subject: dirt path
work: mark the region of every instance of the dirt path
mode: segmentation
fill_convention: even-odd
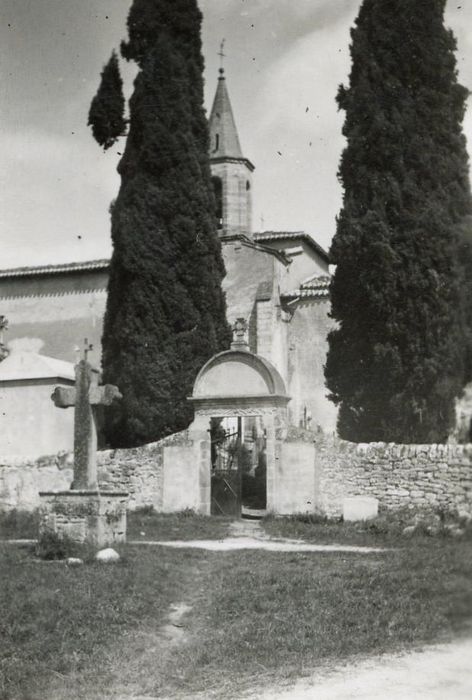
[[[449,644],[428,648],[422,651],[371,658],[336,669],[328,675],[314,676],[309,680],[300,681],[288,689],[277,687],[268,688],[262,692],[246,695],[247,699],[262,700],[433,700],[470,700],[472,696],[472,640],[468,639]]]
[[[302,541],[283,538],[273,538],[267,535],[261,527],[259,522],[254,520],[238,520],[230,524],[230,536],[219,540],[198,540],[148,541],[133,541],[129,544],[136,545],[159,546],[181,549],[200,549],[217,552],[221,552],[240,550],[261,550],[277,552],[327,552],[378,553],[386,550],[382,548],[331,544],[333,545],[324,545],[308,543]]]
[[[382,548],[378,548],[359,546],[337,545],[321,545],[305,543],[295,540],[263,540],[247,537],[239,537],[237,538],[227,538],[223,540],[168,541],[138,541],[129,543],[133,545],[160,546],[178,549],[201,549],[216,552],[223,552],[239,550],[262,550],[276,552],[319,552],[331,552],[358,553],[363,554],[387,551]]]

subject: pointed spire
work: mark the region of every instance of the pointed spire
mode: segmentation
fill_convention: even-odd
[[[250,237],[252,233],[251,217],[252,213],[252,190],[251,175],[254,170],[254,166],[248,159],[243,156],[227,89],[223,66],[224,52],[224,40],[220,48],[221,68],[215,97],[209,121],[210,141],[209,153],[212,178],[214,188],[219,235],[223,238],[230,236],[241,236]]]
[[[218,84],[209,122],[210,136],[210,158],[243,158],[240,144],[225,79],[224,69],[220,67],[219,71],[220,75],[218,80]]]

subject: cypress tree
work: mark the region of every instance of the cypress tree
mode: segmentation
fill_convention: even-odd
[[[103,366],[104,380],[118,385],[124,397],[118,410],[111,414],[106,429],[108,441],[115,446],[130,446],[152,441],[186,427],[192,419],[192,409],[186,399],[190,394],[197,372],[214,353],[228,347],[231,335],[226,319],[226,307],[221,285],[224,272],[220,243],[216,233],[215,206],[210,174],[208,125],[203,105],[203,62],[200,37],[201,15],[195,0],[134,0],[128,19],[128,41],[120,47],[124,57],[137,63],[139,69],[130,101],[129,131],[125,151],[118,167],[122,185],[112,211],[112,234],[113,248],[103,338]]]
[[[338,104],[346,113],[343,131],[347,141],[338,173],[345,192],[331,251],[332,261],[337,267],[331,286],[332,314],[339,324],[329,337],[329,350],[325,373],[332,400],[339,405],[338,431],[342,438],[357,441],[444,442],[455,420],[454,403],[467,377],[468,328],[461,283],[463,272],[460,258],[459,229],[472,210],[468,172],[468,161],[462,123],[468,91],[458,83],[455,56],[455,38],[444,26],[444,0],[364,0],[352,32],[350,85],[339,89]]]
[[[91,103],[88,120],[88,124],[92,129],[92,133],[98,144],[106,150],[114,144],[119,137],[126,133],[126,122],[124,117],[125,101],[123,94],[123,84],[119,69],[118,58],[114,50],[109,60],[102,71],[100,84],[97,92]]]

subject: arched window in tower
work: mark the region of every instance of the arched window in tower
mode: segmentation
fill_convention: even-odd
[[[216,208],[217,228],[222,230],[223,226],[223,187],[222,178],[213,175],[212,180],[216,204]]]
[[[219,149],[219,134],[217,133],[215,137],[215,151],[216,153]]]
[[[249,180],[247,180],[246,183],[246,191],[249,191],[251,189],[251,185]]]

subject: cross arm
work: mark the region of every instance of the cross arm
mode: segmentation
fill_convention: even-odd
[[[52,393],[51,398],[54,403],[56,407],[62,408],[66,408],[71,407],[75,405],[76,397],[76,389],[73,387],[56,387]]]
[[[110,406],[116,401],[122,399],[122,394],[116,386],[108,384],[101,386],[91,386],[89,392],[89,401],[91,405],[97,405]]]

